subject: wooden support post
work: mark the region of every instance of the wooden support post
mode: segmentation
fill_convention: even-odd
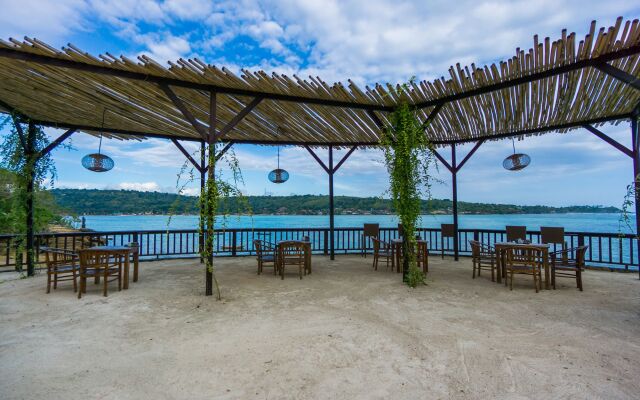
[[[633,165],[635,197],[634,199],[635,205],[636,233],[636,237],[640,237],[640,199],[638,195],[640,194],[640,139],[638,129],[638,116],[633,116],[631,120],[631,125],[633,160]],[[640,280],[640,239],[637,239],[637,246],[636,257],[638,258],[639,278]]]
[[[451,147],[452,151],[451,161],[452,173],[452,186],[453,196],[452,203],[453,201],[452,208],[453,215],[454,235],[453,241],[454,247],[454,257],[455,261],[459,261],[459,254],[458,221],[458,204],[457,181],[457,174],[458,170],[456,160],[456,145],[452,143]]]
[[[34,123],[29,121],[27,135],[25,143],[26,145],[25,150],[27,175],[26,196],[26,246],[27,276],[33,276],[35,272],[35,262],[34,258],[35,254],[34,237],[34,223],[35,177],[37,158],[38,155],[35,149],[36,139],[36,127]]]
[[[200,179],[201,199],[204,198],[205,191],[206,189],[205,185],[206,179],[206,171],[204,167],[206,166],[206,144],[204,141],[200,141],[200,164],[201,168],[199,169],[200,175]],[[199,229],[199,251],[202,255],[202,250],[205,244],[205,227],[204,220],[202,217],[204,205],[201,201],[199,204],[200,208]],[[204,258],[201,256],[199,261],[204,264]]]
[[[334,175],[333,158],[333,146],[329,146],[328,167],[329,171],[329,208],[330,238],[330,259],[334,260],[335,256],[334,217],[335,210],[334,209],[334,185],[333,179]]]
[[[210,116],[208,138],[209,163],[207,173],[207,185],[215,184],[215,143],[216,137],[215,133],[216,119],[216,92],[210,92]],[[208,256],[210,265],[213,265],[214,215],[216,211],[209,209],[209,205],[205,205],[205,209],[208,211],[206,217],[206,230],[207,234],[205,240],[206,251]],[[206,276],[205,295],[208,296],[212,295],[213,283],[213,272],[208,268],[206,268]]]

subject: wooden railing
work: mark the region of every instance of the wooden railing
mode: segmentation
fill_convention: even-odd
[[[47,246],[76,250],[97,244],[124,245],[130,242],[138,242],[140,246],[140,255],[143,260],[177,257],[197,257],[199,250],[199,235],[197,230],[157,230],[148,231],[83,232],[40,234],[36,236],[36,247]],[[236,256],[253,254],[253,239],[262,239],[273,243],[288,239],[300,239],[308,235],[312,243],[312,251],[316,254],[329,254],[329,236],[330,232],[328,228],[253,228],[216,230],[214,243],[216,256]],[[637,240],[634,235],[624,235],[613,233],[567,232],[564,237],[569,246],[588,245],[587,263],[592,266],[621,270],[638,270]],[[469,257],[471,250],[468,240],[479,240],[487,245],[506,240],[506,232],[501,230],[461,229],[459,233],[459,255]],[[362,228],[336,228],[334,234],[335,254],[360,253],[363,247]],[[13,235],[0,235],[0,271],[10,271],[14,269],[18,257],[15,244],[17,237]],[[439,255],[444,246],[445,255],[453,255],[453,238],[446,238],[442,241],[439,229],[421,228],[418,232],[422,238],[429,242],[429,249],[432,255]],[[380,238],[386,242],[399,236],[397,228],[380,228]],[[540,232],[532,231],[527,234],[533,242],[540,242]],[[364,245],[369,251],[372,244],[368,241]]]

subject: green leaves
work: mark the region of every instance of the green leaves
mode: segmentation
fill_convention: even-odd
[[[431,182],[430,167],[435,164],[433,153],[433,146],[426,136],[422,124],[407,103],[402,103],[389,117],[390,124],[384,131],[381,142],[390,179],[390,192],[395,210],[402,224],[404,236],[403,251],[405,255],[404,262],[404,268],[408,271],[404,281],[410,286],[415,288],[419,284],[424,283],[425,275],[416,266],[416,242],[415,233],[421,210],[421,197],[431,198]],[[403,90],[409,90],[406,86]]]

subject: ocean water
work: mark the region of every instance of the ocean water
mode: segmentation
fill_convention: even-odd
[[[461,229],[504,229],[506,225],[524,225],[530,230],[537,230],[542,226],[562,226],[567,231],[577,231],[607,233],[633,233],[628,227],[620,225],[620,213],[595,214],[576,213],[574,214],[526,214],[504,215],[459,215],[459,225]],[[199,216],[187,215],[170,216],[162,215],[90,215],[86,217],[86,227],[98,231],[160,230],[173,229],[197,229]],[[225,223],[227,228],[320,228],[329,226],[328,216],[288,215],[257,215],[253,216],[229,216]],[[386,215],[336,215],[335,220],[335,227],[361,227],[365,223],[379,223],[381,227],[396,227],[398,223],[398,216]],[[452,223],[452,215],[423,215],[419,226],[429,228],[437,228],[443,223]]]

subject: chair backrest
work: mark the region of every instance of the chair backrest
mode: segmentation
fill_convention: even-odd
[[[506,226],[506,233],[507,241],[509,242],[513,242],[517,240],[526,240],[526,226]]]
[[[66,265],[75,265],[78,259],[78,255],[71,251],[59,248],[41,247],[40,250],[41,253],[45,253],[45,261],[48,268],[51,268],[55,266]]]
[[[254,241],[253,239],[254,248],[258,257],[262,256],[264,252],[264,244],[262,240],[255,239]]]
[[[365,223],[364,225],[363,232],[363,236],[366,237],[378,237],[379,235],[379,224],[375,223]]]
[[[126,245],[131,248],[133,253],[135,254],[139,252],[139,250],[140,246],[138,242],[131,242]]]
[[[581,268],[585,268],[586,252],[590,246],[580,246],[576,248],[576,255],[575,253],[576,260],[576,264]]]
[[[565,245],[564,231],[563,227],[540,227],[541,237],[541,242],[547,244],[560,244]]]
[[[398,234],[401,238],[402,237],[404,233],[403,226],[400,222],[398,225]]]
[[[82,249],[78,251],[80,263],[81,268],[108,268],[110,263],[110,256],[98,250],[86,249]]]
[[[542,262],[543,258],[543,251],[541,248],[534,246],[530,246],[522,245],[524,246],[510,247],[506,248],[506,261],[507,265],[521,265],[534,266]]]
[[[455,235],[455,225],[453,224],[441,224],[441,234],[442,238],[449,237],[454,237]]]
[[[310,241],[310,237],[308,236],[303,236],[302,239],[302,241],[308,242]]]
[[[480,242],[474,240],[470,240],[469,242],[471,246],[472,253],[472,257],[476,257],[480,256],[481,249]]]
[[[278,259],[282,262],[286,263],[287,261],[292,262],[302,262],[304,258],[305,248],[305,244],[299,241],[282,241],[278,243]]]

